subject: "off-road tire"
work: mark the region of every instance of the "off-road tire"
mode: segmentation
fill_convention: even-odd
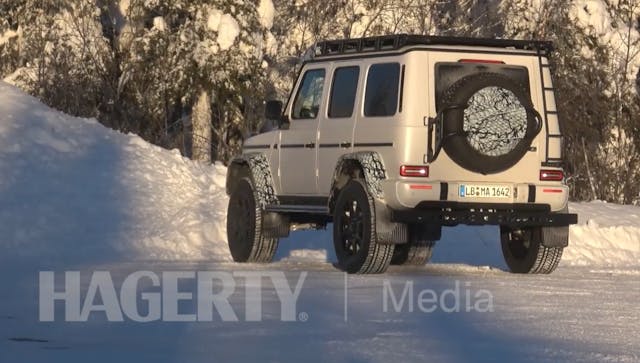
[[[542,243],[545,238],[553,238],[558,235],[551,232],[550,228],[567,228],[569,227],[535,227],[518,230],[513,230],[507,227],[501,226],[501,243],[503,254],[505,261],[511,272],[529,274],[548,274],[554,271],[558,265],[561,259],[564,247],[545,247]]]
[[[516,164],[528,151],[532,141],[540,130],[540,125],[527,90],[526,86],[518,83],[505,75],[488,72],[481,72],[464,77],[454,83],[445,91],[440,109],[446,109],[443,114],[443,132],[446,137],[443,144],[443,148],[452,160],[462,167],[470,171],[485,174],[497,173],[505,170]],[[464,112],[470,99],[479,91],[487,87],[498,87],[512,92],[527,112],[527,126],[524,138],[508,153],[496,156],[486,155],[478,151],[469,143],[464,127]]]
[[[379,244],[376,235],[376,213],[374,200],[367,190],[362,180],[352,179],[339,192],[334,209],[333,221],[334,245],[338,262],[338,267],[349,273],[368,274],[381,273],[385,272],[390,263],[394,249],[394,244]]]
[[[272,261],[278,245],[278,238],[265,238],[262,234],[262,214],[263,212],[257,202],[257,194],[253,184],[249,177],[244,177],[239,179],[230,197],[227,215],[227,234],[229,247],[231,255],[234,261],[239,262],[247,262],[266,263]]]

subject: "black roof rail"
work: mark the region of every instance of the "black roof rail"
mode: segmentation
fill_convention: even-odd
[[[402,34],[390,35],[348,39],[342,39],[323,41],[317,42],[315,46],[314,58],[337,55],[396,50],[407,46],[418,45],[449,45],[472,46],[481,46],[507,48],[512,48],[524,50],[534,50],[541,53],[548,53],[553,51],[553,46],[551,41],[501,39],[458,37],[434,36]]]

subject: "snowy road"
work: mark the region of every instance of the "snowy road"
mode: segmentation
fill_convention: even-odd
[[[107,322],[104,313],[93,313],[88,323],[38,322],[37,272],[22,271],[14,289],[2,290],[0,316],[0,362],[50,361],[55,362],[84,361],[88,356],[92,362],[135,361],[181,362],[242,361],[287,362],[304,361],[374,362],[407,361],[456,362],[488,362],[499,361],[522,362],[640,362],[640,299],[639,269],[612,270],[571,267],[561,268],[551,276],[529,276],[513,275],[493,268],[464,265],[436,264],[422,268],[393,268],[383,276],[347,276],[348,307],[346,323],[344,306],[345,276],[326,263],[288,260],[267,266],[270,271],[286,271],[287,278],[294,284],[302,271],[308,271],[296,309],[309,319],[305,321],[280,322],[280,303],[270,284],[263,284],[263,322],[242,322],[245,299],[241,278],[231,299],[233,307],[239,312],[240,322],[223,322],[218,318],[211,322],[178,323],[166,322],[138,323],[127,321],[121,323]],[[439,309],[431,313],[422,312],[415,305],[417,292],[428,288],[439,295],[455,288],[457,282],[463,296],[466,287],[472,297],[483,288],[493,295],[493,312],[466,312],[464,298],[460,312],[447,313]],[[82,270],[86,278],[95,270],[110,270],[117,285],[127,275],[137,270],[164,271],[261,271],[265,266],[204,262],[147,262],[92,266]],[[383,306],[385,280],[398,299],[409,280],[413,282],[414,312],[409,312],[407,299],[399,312]],[[186,312],[195,310],[191,301],[180,307]],[[194,291],[188,280],[180,291]],[[61,307],[56,312],[61,319],[63,312]],[[88,289],[84,280],[83,291]]]
[[[599,202],[570,204],[571,211],[579,214],[580,224],[570,228],[570,240],[559,269],[551,276],[525,276],[506,273],[495,227],[445,229],[433,257],[435,264],[413,269],[392,268],[384,275],[347,277],[332,266],[331,232],[296,232],[281,242],[274,265],[232,265],[226,242],[226,216],[227,198],[224,190],[226,169],[221,165],[196,164],[174,152],[153,146],[134,135],[124,135],[101,126],[95,120],[70,117],[49,108],[15,88],[0,82],[0,327],[0,363],[35,362],[301,362],[640,362],[640,208]],[[209,322],[108,322],[104,312],[92,312],[87,322],[64,322],[65,305],[55,303],[55,322],[39,322],[39,272],[56,271],[56,292],[64,291],[63,273],[81,270],[80,292],[87,295],[93,272],[108,271],[119,294],[125,278],[138,271],[149,270],[157,277],[166,272],[216,271],[232,275],[234,291],[229,300],[240,322],[226,322],[216,315]],[[261,291],[261,321],[245,322],[248,290],[256,286],[238,275],[248,272],[258,273],[264,269],[285,275],[291,287],[307,271],[291,322],[282,322],[278,290],[265,279]],[[444,300],[443,307],[452,308],[451,293],[460,288],[460,311],[450,313],[441,308],[429,313],[419,307],[424,291]],[[491,297],[491,312],[467,311],[467,301],[475,308],[484,289]],[[185,279],[179,291],[195,292],[197,281]],[[181,313],[192,313],[197,310],[192,300],[180,303]],[[398,303],[407,286],[412,286],[413,296]],[[143,314],[146,304],[138,297],[133,306]],[[142,283],[136,292],[159,292]]]

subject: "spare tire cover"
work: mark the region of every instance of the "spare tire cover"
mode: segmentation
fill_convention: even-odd
[[[483,72],[464,77],[457,81],[445,92],[440,108],[443,112],[443,130],[445,137],[443,148],[452,160],[465,169],[484,174],[498,173],[515,165],[528,151],[532,141],[539,132],[541,127],[539,116],[533,107],[529,94],[524,86],[505,76],[497,73]]]

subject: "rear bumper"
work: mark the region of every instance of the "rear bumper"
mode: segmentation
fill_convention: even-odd
[[[465,182],[457,181],[451,182],[386,179],[381,184],[383,189],[385,202],[393,209],[417,208],[419,204],[425,201],[434,201],[482,204],[538,204],[549,205],[551,211],[560,211],[567,205],[569,193],[568,187],[559,183],[542,183],[538,184],[498,182],[494,183],[476,182]],[[460,187],[466,184],[497,184],[510,186],[513,194],[508,198],[473,198],[465,197],[460,194]]]
[[[444,226],[454,226],[459,224],[472,225],[501,225],[513,227],[554,226],[566,226],[577,223],[577,214],[563,213],[552,213],[550,206],[546,204],[496,203],[466,203],[451,201],[424,201],[410,209],[391,209],[391,221],[402,223],[426,223]]]

